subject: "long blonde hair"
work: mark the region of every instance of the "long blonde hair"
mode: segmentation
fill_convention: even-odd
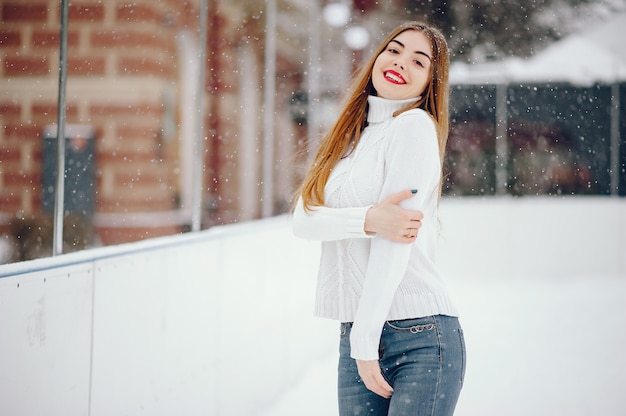
[[[354,79],[338,119],[323,138],[310,168],[304,179],[300,192],[306,210],[314,206],[324,205],[324,189],[333,168],[346,153],[355,148],[366,125],[368,95],[375,95],[372,79],[373,64],[390,42],[400,34],[408,30],[420,31],[430,40],[432,47],[431,79],[418,101],[395,113],[394,117],[413,108],[421,108],[431,115],[436,124],[441,162],[443,162],[449,127],[449,115],[448,111],[449,91],[448,77],[449,67],[449,58],[447,44],[443,35],[438,29],[421,22],[407,22],[394,29],[380,44],[373,55],[360,69]]]

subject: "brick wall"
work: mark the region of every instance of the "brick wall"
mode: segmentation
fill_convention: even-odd
[[[69,6],[68,47],[67,124],[91,124],[95,129],[95,236],[106,245],[180,232],[186,224],[181,220],[137,224],[134,219],[143,214],[175,212],[181,208],[181,171],[192,167],[183,165],[181,153],[181,120],[185,111],[192,111],[194,103],[181,102],[181,82],[176,36],[184,28],[196,34],[198,22],[196,2],[137,0],[75,0]],[[60,7],[58,0],[0,0],[0,234],[7,234],[7,224],[16,219],[24,220],[41,217],[42,133],[44,127],[57,121]],[[203,223],[205,227],[259,217],[261,208],[241,216],[239,191],[245,166],[240,166],[239,151],[243,101],[262,103],[263,22],[258,11],[264,9],[264,1],[256,3],[209,1],[209,26],[204,94],[205,108],[204,199]],[[259,88],[243,98],[238,85],[240,77],[251,76],[239,64],[241,42],[249,44],[257,63]],[[298,89],[299,78],[283,74],[277,98],[278,107],[287,105],[290,92]],[[277,141],[285,144],[281,154],[288,154],[292,145],[288,121],[283,120]],[[284,74],[298,74],[301,68],[282,59],[278,69]],[[263,132],[254,133],[261,157]],[[165,102],[168,93],[174,97],[174,109]],[[254,107],[257,119],[262,121],[262,108]],[[286,108],[278,108],[279,118],[289,113]],[[163,129],[167,120],[174,129]],[[294,55],[292,62],[303,61]]]
[[[193,10],[177,1],[72,1],[69,8],[68,49],[67,124],[92,124],[96,130],[96,170],[95,185],[97,213],[117,213],[150,212],[176,209],[178,182],[175,173],[178,163],[177,131],[164,138],[162,132],[164,90],[177,82],[175,34],[181,26],[189,23]],[[0,96],[0,209],[5,218],[40,215],[41,207],[41,134],[45,125],[56,123],[59,50],[59,1],[0,1],[0,82],[2,86]],[[176,232],[178,227],[156,225],[138,230],[97,230],[105,243],[114,243]]]

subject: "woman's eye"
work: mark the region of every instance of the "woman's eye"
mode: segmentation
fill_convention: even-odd
[[[399,53],[398,52],[398,50],[394,48],[390,48],[389,47],[388,52],[395,54]]]

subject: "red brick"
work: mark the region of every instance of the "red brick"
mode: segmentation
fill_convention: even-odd
[[[23,76],[46,75],[49,73],[49,67],[48,58],[44,56],[39,56],[21,57],[12,56],[5,58],[4,67],[4,76]]]
[[[139,5],[130,3],[128,4],[122,4],[118,5],[116,13],[116,20],[123,22],[148,22],[161,23],[164,17],[156,10],[146,5]]]
[[[56,103],[34,103],[31,107],[32,113],[35,116],[45,116],[49,115],[56,114],[57,110],[57,106]]]
[[[36,173],[31,172],[25,173],[21,173],[14,171],[4,172],[3,177],[3,181],[6,187],[14,187],[22,188],[25,186],[39,186],[40,180],[40,176],[38,172]]]
[[[33,46],[38,47],[58,48],[60,44],[60,36],[58,31],[34,31],[32,35],[32,42]],[[68,31],[68,47],[77,47],[79,43],[79,34],[74,31]]]
[[[154,173],[130,174],[120,174],[116,176],[116,182],[120,185],[124,185],[132,183],[137,187],[153,186],[157,186],[164,182],[164,175],[152,172]],[[165,195],[161,195],[161,199],[166,196],[168,201],[170,200],[169,195]]]
[[[0,204],[3,212],[16,212],[20,211],[23,207],[22,205],[21,192],[20,193],[8,191],[3,191],[5,192],[0,192]]]
[[[42,117],[52,116],[57,117],[57,103],[39,103],[35,102],[31,107],[32,112],[33,116],[44,116]],[[76,117],[78,114],[78,109],[76,105],[68,104],[66,106],[66,117]]]
[[[68,58],[68,75],[72,76],[81,75],[104,75],[105,71],[105,57],[89,57],[87,58]]]
[[[123,149],[119,149],[112,151],[103,151],[98,153],[98,159],[99,163],[106,164],[135,163],[151,163],[155,156],[154,151],[143,146],[143,147],[136,149],[131,149],[127,148]]]
[[[129,57],[122,57],[119,62],[118,69],[121,74],[134,75],[154,75],[162,77],[170,77],[174,75],[174,72],[171,64],[165,64],[159,61],[153,59]]]
[[[105,32],[99,31],[91,33],[90,41],[92,46],[97,47],[106,47],[104,48],[116,47],[122,49],[131,49],[141,47],[151,47],[164,49],[168,50],[174,47],[172,39],[165,39],[159,36],[155,33],[152,34],[148,33],[132,31],[121,31],[117,30],[113,32]]]
[[[11,162],[18,162],[21,158],[21,152],[19,148],[12,146],[8,147],[0,148],[0,161],[3,165]],[[5,171],[9,169],[6,165],[4,167]]]
[[[41,127],[33,124],[25,125],[21,125],[6,124],[4,127],[4,132],[5,138],[19,138],[23,140],[39,140],[41,133]]]
[[[112,116],[128,114],[134,106],[130,105],[124,105],[102,104],[93,104],[89,106],[90,114],[94,116]]]
[[[96,22],[104,20],[104,6],[101,4],[78,4],[70,3],[68,6],[68,18],[70,22],[77,21],[83,21]]]
[[[20,105],[12,103],[0,103],[0,115],[11,116],[19,116],[21,113],[21,109]]]
[[[147,228],[101,228],[97,227],[96,232],[105,245],[112,245],[144,240],[145,239],[182,233],[182,230],[180,226],[159,226],[161,227]]]
[[[126,140],[133,139],[153,139],[157,136],[158,132],[154,127],[143,126],[129,125],[123,125],[116,128],[116,135]]]
[[[41,161],[43,156],[42,142],[40,141],[39,141],[37,146],[34,147],[31,155],[32,159],[32,160]]]
[[[91,115],[96,116],[145,116],[147,115],[160,116],[163,110],[159,107],[148,104],[136,105],[125,105],[103,104],[93,104],[89,107]]]
[[[2,5],[2,21],[6,22],[13,21],[46,21],[48,16],[48,11],[47,2],[42,2],[31,4],[22,4],[25,2],[10,2]]]
[[[21,45],[21,33],[17,32],[5,31],[0,31],[0,47],[19,46]]]
[[[134,196],[132,190],[128,190],[126,184],[121,184],[116,193],[117,195],[116,199],[110,198],[103,198],[99,199],[97,204],[99,212],[144,212],[165,211],[173,208],[173,198],[169,193],[161,196],[156,195],[150,198]]]

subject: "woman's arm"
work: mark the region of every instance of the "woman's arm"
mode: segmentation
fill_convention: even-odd
[[[403,189],[420,189],[415,197],[404,200],[399,207],[412,210],[421,210],[426,202],[439,187],[440,169],[438,143],[434,123],[426,113],[420,110],[403,113],[392,123],[385,157],[386,171],[380,198],[384,198]],[[378,348],[382,328],[387,317],[397,289],[406,272],[413,244],[402,244],[382,238],[373,238],[371,246],[365,281],[353,327],[351,331],[351,354],[353,358],[361,360],[378,360]],[[424,221],[433,221],[433,218],[425,218]]]
[[[347,208],[330,208],[323,206],[314,207],[308,212],[304,210],[302,199],[298,200],[293,216],[292,225],[294,234],[299,237],[325,241],[337,240],[349,238],[366,238],[376,235],[394,241],[402,243],[410,243],[414,241],[421,224],[423,216],[421,211],[403,209],[399,205],[403,200],[414,197],[414,193],[407,189],[390,196],[374,206]]]
[[[325,241],[329,241],[353,238],[369,238],[364,227],[366,215],[370,206],[349,208],[330,208],[323,206],[317,206],[308,211],[304,209],[302,198],[299,198],[292,217],[292,228],[295,235],[302,238]]]

